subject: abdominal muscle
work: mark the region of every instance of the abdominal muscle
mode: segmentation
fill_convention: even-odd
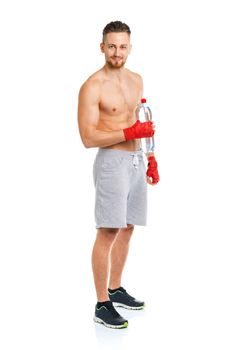
[[[109,146],[105,148],[121,150],[132,151],[138,151],[140,148],[140,141],[138,140],[131,140],[123,142],[110,146]]]

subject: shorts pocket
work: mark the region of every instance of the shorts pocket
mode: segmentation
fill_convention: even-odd
[[[124,158],[122,157],[118,157],[120,158],[107,158],[103,159],[102,168],[104,172],[113,172],[119,169],[120,169],[121,166]]]

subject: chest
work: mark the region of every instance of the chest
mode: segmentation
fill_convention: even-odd
[[[115,115],[131,113],[135,108],[138,102],[139,96],[139,89],[135,83],[131,80],[127,80],[120,83],[110,82],[105,82],[102,87],[100,107],[101,111],[109,115]]]

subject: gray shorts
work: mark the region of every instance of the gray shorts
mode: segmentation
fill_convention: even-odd
[[[104,227],[105,228],[120,228],[127,227],[127,224],[140,225],[146,225],[147,211],[147,193],[146,170],[143,158],[143,151],[137,151],[133,152],[103,148],[100,148],[96,156],[93,168],[93,175],[96,192],[95,205],[95,212],[96,228]]]

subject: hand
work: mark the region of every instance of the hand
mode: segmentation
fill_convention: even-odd
[[[123,129],[124,134],[125,138],[126,141],[135,139],[142,138],[152,137],[154,134],[154,125],[152,121],[145,122],[141,123],[138,119],[131,127]]]
[[[147,183],[153,185],[154,185],[158,183],[160,179],[158,172],[158,168],[157,161],[155,159],[154,155],[148,157],[148,168],[146,173],[147,177]]]

